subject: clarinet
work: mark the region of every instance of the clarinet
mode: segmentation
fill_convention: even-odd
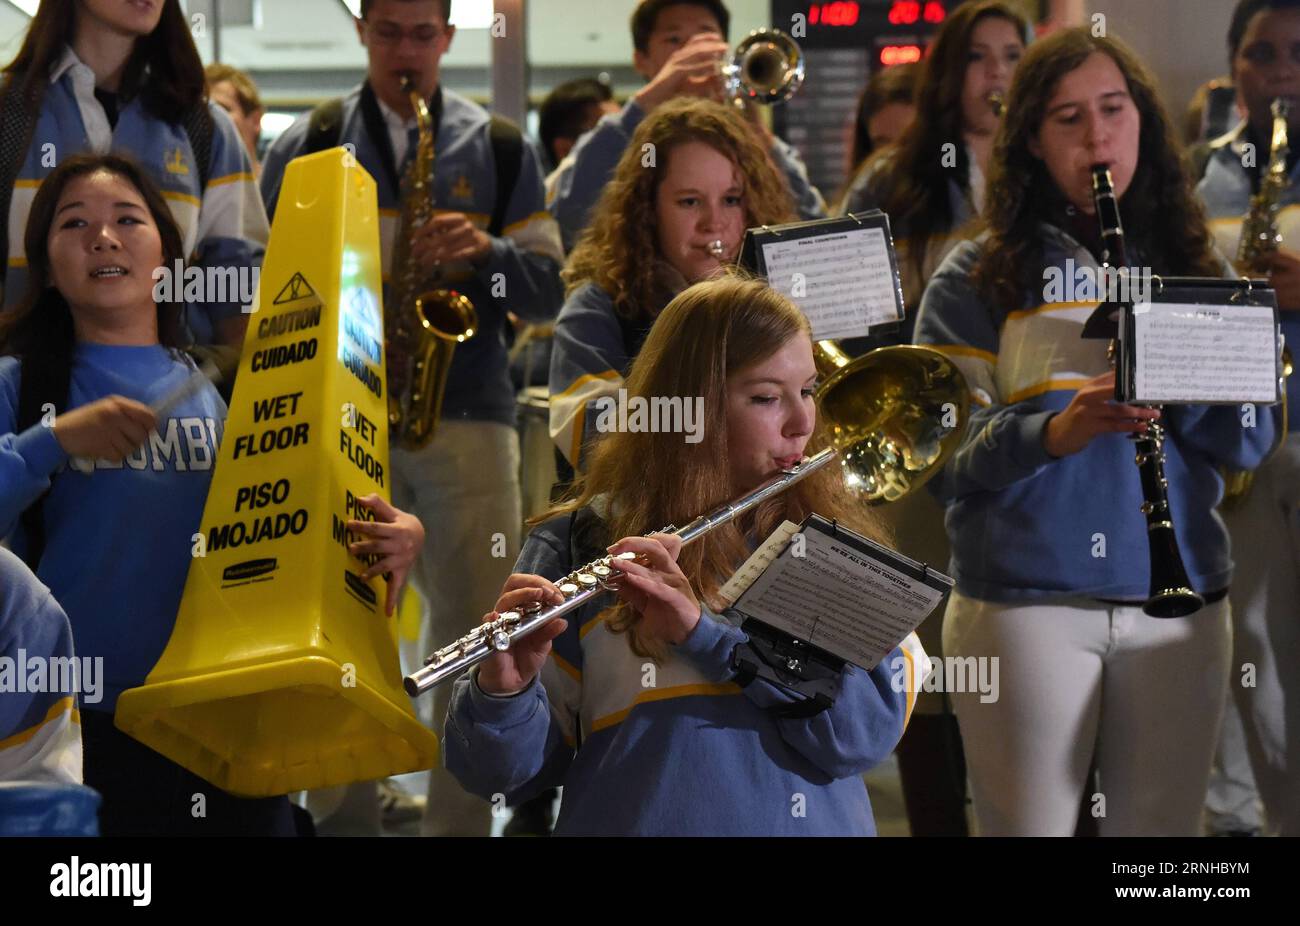
[[[1188,616],[1203,607],[1204,599],[1191,588],[1179,549],[1167,492],[1168,484],[1164,471],[1164,428],[1158,419],[1148,423],[1144,432],[1129,434],[1135,445],[1143,497],[1142,511],[1146,520],[1148,537],[1151,581],[1149,596],[1142,610],[1149,616],[1167,618]],[[1110,171],[1105,164],[1092,166],[1092,181],[1095,209],[1101,225],[1103,267],[1125,272],[1129,266],[1117,200]],[[1116,343],[1112,340],[1110,347],[1112,365],[1117,358]]]
[[[613,559],[634,559],[636,554],[626,553],[603,557],[575,570],[555,583],[566,601],[546,608],[536,601],[515,611],[504,612],[494,621],[480,625],[463,637],[426,658],[424,667],[404,678],[404,688],[411,697],[426,692],[447,679],[483,661],[495,653],[508,650],[514,641],[530,634],[543,625],[573,611],[603,592],[615,590],[618,572],[609,565]],[[701,536],[730,521],[769,498],[779,494],[830,462],[838,454],[834,448],[827,448],[798,464],[752,492],[724,504],[679,529],[671,525],[658,532],[676,534],[685,546]]]

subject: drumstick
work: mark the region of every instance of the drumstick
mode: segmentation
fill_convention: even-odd
[[[184,382],[151,406],[151,410],[158,419],[181,402],[193,395],[207,383],[218,385],[233,374],[238,361],[239,354],[235,348],[226,346],[206,346],[195,351],[196,359],[202,359],[201,363]]]

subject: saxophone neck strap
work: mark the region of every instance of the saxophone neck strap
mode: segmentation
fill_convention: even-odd
[[[367,133],[380,153],[381,166],[392,191],[397,198],[401,198],[401,180],[386,122],[373,89],[368,80],[362,86],[359,104],[362,120]],[[443,92],[440,84],[429,102],[432,136],[437,137],[443,111]]]

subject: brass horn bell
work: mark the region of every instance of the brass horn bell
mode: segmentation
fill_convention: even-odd
[[[830,431],[832,443],[839,450],[845,484],[854,495],[874,505],[894,501],[923,486],[938,471],[955,449],[968,418],[969,396],[965,379],[951,359],[930,348],[907,345],[880,348],[852,360],[832,341],[824,340],[815,343],[814,359],[824,381],[815,394],[820,412]]]

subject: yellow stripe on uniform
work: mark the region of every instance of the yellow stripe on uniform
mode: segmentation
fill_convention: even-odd
[[[1082,308],[1090,308],[1100,305],[1100,301],[1096,300],[1083,301],[1057,302],[1046,303],[1029,309],[1016,310],[1008,313],[1003,322],[1003,326],[1014,320],[1021,320],[1039,314],[1051,312],[1064,311]]]
[[[899,649],[904,659],[905,685],[906,698],[903,730],[905,731],[912,715],[919,692],[930,670],[930,661],[917,635],[913,630],[899,645]],[[918,675],[918,663],[922,667]]]
[[[580,627],[579,632],[579,637],[581,641],[590,631],[603,622],[603,612],[602,612]]]
[[[192,195],[171,191],[163,191],[163,195],[165,199],[191,204],[197,208],[201,208],[201,203],[200,199]]]
[[[683,697],[737,695],[743,690],[733,682],[686,685],[663,689],[648,689],[636,697],[631,706],[616,713],[599,718],[593,723],[591,729],[593,733],[623,722],[633,709],[640,704]]]
[[[244,181],[254,183],[257,181],[251,172],[238,172],[210,179],[207,184],[209,188],[219,185]]]
[[[36,736],[40,729],[66,712],[70,712],[71,722],[80,724],[79,711],[74,707],[73,698],[69,696],[61,699],[51,706],[42,720],[31,727],[0,741],[0,750],[12,748],[22,744]]]
[[[568,387],[561,392],[551,395],[552,400],[565,397],[573,393],[583,387],[587,383],[598,380],[611,380],[620,378],[620,374],[614,370],[607,370],[599,373],[589,374],[585,374],[581,376]]]
[[[576,681],[581,682],[582,672],[566,660],[561,657],[552,649],[550,656],[554,661],[556,666]]]

